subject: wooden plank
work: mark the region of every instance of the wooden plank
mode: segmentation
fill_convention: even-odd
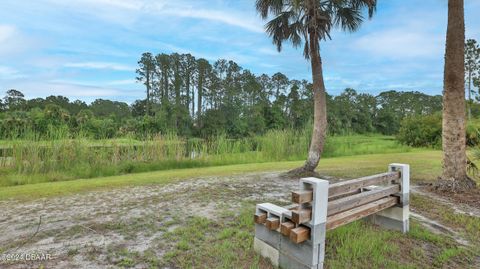
[[[329,197],[334,197],[346,193],[354,191],[363,187],[379,184],[389,183],[393,180],[400,178],[400,174],[399,170],[394,172],[390,172],[369,176],[356,179],[343,181],[332,184],[329,187]]]
[[[266,212],[262,212],[260,213],[256,213],[254,216],[254,222],[260,224],[266,223],[265,222],[267,218],[267,214]]]
[[[328,202],[327,216],[329,216],[357,207],[382,198],[387,197],[391,195],[400,191],[400,185],[397,184],[389,186],[377,188],[373,190],[364,192],[350,196]]]
[[[289,210],[294,210],[298,209],[299,205],[297,204],[291,204],[283,207],[286,209]]]
[[[290,235],[289,236],[290,240],[297,244],[305,241],[309,239],[310,235],[310,230],[309,228],[304,226],[300,226],[300,227],[295,228],[290,231]]]
[[[266,227],[270,230],[276,230],[278,229],[280,225],[280,221],[278,217],[270,217],[266,219],[265,223]]]
[[[313,191],[311,190],[300,190],[298,191],[293,191],[292,194],[292,202],[299,204],[310,202],[313,200]]]
[[[294,223],[299,224],[305,223],[311,220],[312,213],[311,209],[301,209],[297,210],[292,210],[292,216],[291,218]]]
[[[355,189],[349,192],[344,193],[340,193],[336,195],[333,196],[329,195],[328,200],[329,202],[335,200],[346,197],[352,195],[357,194],[362,192],[362,189],[360,188],[356,189]]]
[[[286,222],[281,223],[280,227],[280,231],[283,235],[288,236],[290,235],[290,231],[294,228],[295,228],[295,224],[294,223],[290,221],[286,221]]]
[[[352,209],[327,217],[327,222],[326,226],[327,230],[330,230],[357,220],[376,213],[387,208],[391,207],[395,205],[399,202],[399,198],[397,197],[390,196]]]

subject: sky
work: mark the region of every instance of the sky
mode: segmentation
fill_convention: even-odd
[[[143,52],[162,53],[190,53],[198,58],[202,57],[212,62],[220,58],[231,60],[259,75],[263,73],[271,75],[277,72],[282,72],[292,79],[311,79],[310,63],[303,58],[302,49],[296,50],[287,43],[279,53],[264,31],[264,23],[255,11],[254,0],[81,0],[38,0],[34,1],[0,0],[0,93],[12,88],[22,91],[27,98],[44,97],[51,95],[63,95],[73,100],[78,99],[89,102],[99,98],[123,101],[130,103],[145,96],[143,85],[135,82],[135,71],[139,57]],[[416,90],[431,94],[442,94],[444,48],[447,19],[447,0],[378,0],[377,12],[371,20],[366,19],[359,31],[352,33],[344,33],[337,29],[332,32],[332,39],[321,43],[321,48],[327,91],[335,96],[350,86],[360,92],[375,94],[385,90]],[[465,0],[466,37],[480,40],[480,0]]]

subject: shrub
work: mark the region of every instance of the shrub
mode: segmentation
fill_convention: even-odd
[[[480,144],[480,120],[478,119],[474,119],[470,121],[469,121],[466,128],[466,142],[467,146],[476,146]]]
[[[425,115],[413,116],[407,117],[402,120],[400,125],[400,129],[397,135],[397,139],[402,143],[410,146],[419,147],[441,147],[442,124],[442,120],[441,115],[437,114],[432,115]]]
[[[410,146],[419,147],[441,147],[442,127],[442,118],[440,114],[436,114],[434,115],[420,115],[407,117],[401,122],[401,126],[396,138],[402,143]],[[466,145],[472,147],[480,145],[480,120],[474,119],[467,123],[466,130]]]

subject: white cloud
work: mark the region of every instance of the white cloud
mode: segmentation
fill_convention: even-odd
[[[3,80],[10,80],[25,77],[20,72],[13,68],[6,66],[0,66],[0,79]]]
[[[274,46],[273,45],[270,47],[261,47],[255,50],[263,54],[271,56],[278,56],[280,53],[276,50]]]
[[[78,62],[74,63],[67,63],[63,66],[68,67],[74,68],[89,69],[102,69],[118,71],[134,71],[137,67],[117,63],[101,62]]]
[[[0,25],[0,43],[4,43],[8,41],[13,37],[14,37],[16,30],[14,26],[8,25]]]
[[[277,64],[261,63],[259,65],[266,68],[271,69],[277,69],[279,66]]]
[[[262,25],[253,20],[238,14],[233,14],[229,11],[200,9],[189,8],[187,9],[180,7],[174,7],[170,9],[166,9],[158,12],[176,16],[192,18],[203,19],[214,21],[227,24],[245,29],[253,32],[262,33],[264,32]]]
[[[432,33],[419,31],[411,28],[400,28],[396,29],[389,29],[368,34],[359,38],[353,42],[352,49],[358,49],[369,53],[374,56],[397,59],[406,58],[415,58],[419,57],[424,58],[428,58],[437,57],[442,54],[444,43],[441,36]]]
[[[118,89],[114,87],[104,87],[81,84],[77,84],[73,82],[51,81],[36,80],[30,81],[19,81],[7,83],[5,89],[12,88],[17,89],[23,92],[27,98],[46,97],[52,95],[61,95],[73,100],[75,99],[79,99],[90,102],[98,98],[118,99],[117,98],[128,100],[137,97],[139,93],[126,90]]]
[[[0,56],[7,57],[15,56],[15,55],[24,51],[30,47],[37,45],[31,38],[28,38],[21,34],[19,30],[14,26],[10,25],[0,24]]]
[[[113,80],[106,83],[106,84],[111,85],[133,85],[137,83],[135,79],[126,79],[122,80]]]
[[[187,4],[180,1],[171,1],[131,0],[73,0],[69,1],[57,0],[48,0],[49,3],[65,7],[69,9],[94,15],[100,18],[111,22],[125,25],[129,25],[135,22],[139,17],[143,19],[145,14],[153,16],[166,16],[191,18],[207,20],[235,26],[250,31],[260,33],[264,32],[262,23],[254,14],[243,14],[230,9],[212,9],[198,8],[198,6],[192,6],[191,2]]]
[[[47,83],[50,90],[51,94],[65,95],[69,96],[80,97],[101,97],[119,95],[120,91],[116,89],[112,89],[93,86],[87,85],[76,84],[54,83]]]

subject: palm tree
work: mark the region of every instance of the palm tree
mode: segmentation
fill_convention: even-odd
[[[357,30],[363,21],[364,7],[368,10],[369,17],[373,16],[376,6],[376,0],[256,0],[256,8],[263,19],[268,19],[270,15],[274,17],[266,25],[266,31],[280,52],[284,42],[290,41],[295,48],[303,44],[305,58],[310,60],[312,73],[314,105],[314,118],[313,131],[307,159],[304,166],[290,172],[294,175],[313,174],[320,160],[325,140],[327,128],[326,99],[326,91],[323,76],[323,70],[320,52],[320,41],[330,39],[330,32],[335,27],[339,27],[345,31],[353,32]]]
[[[466,123],[465,94],[465,72],[464,65],[465,35],[464,12],[464,0],[448,0],[448,24],[447,28],[444,76],[443,103],[442,137],[443,157],[443,172],[437,187],[443,190],[466,190],[476,187],[475,182],[468,177],[467,172],[466,139],[465,127]]]

